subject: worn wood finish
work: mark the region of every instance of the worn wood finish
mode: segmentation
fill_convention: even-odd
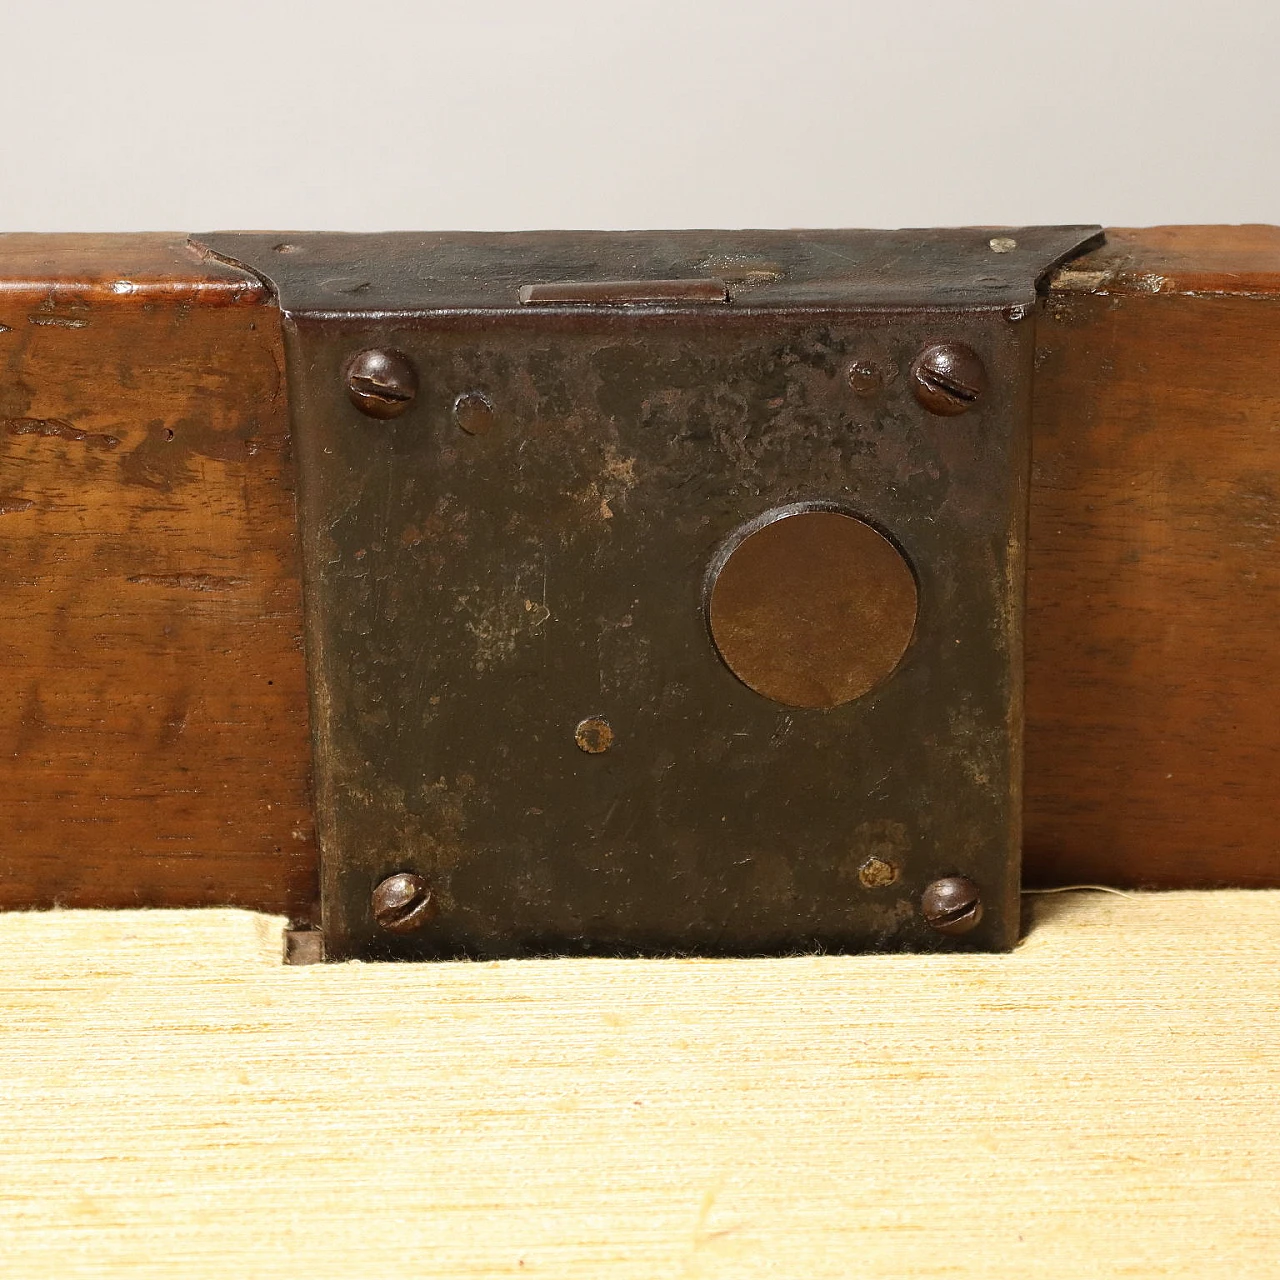
[[[1039,327],[1028,581],[1026,868],[1032,882],[1093,881],[1171,886],[1280,884],[1280,811],[1274,780],[1280,768],[1280,721],[1274,695],[1280,676],[1280,229],[1173,228],[1111,233],[1109,246],[1061,273]]]
[[[0,648],[8,678],[0,692],[0,906],[244,903],[304,916],[315,885],[292,495],[276,311],[256,281],[193,256],[181,237],[2,236],[0,256]],[[1270,711],[1280,672],[1280,569],[1274,551],[1280,520],[1280,231],[1274,228],[1163,228],[1110,234],[1109,246],[1059,274],[1039,327],[1028,613],[1027,872],[1032,881],[1280,885],[1280,813],[1270,796],[1280,757],[1280,718]]]
[[[302,914],[315,895],[315,852],[308,799],[305,677],[300,644],[300,605],[277,312],[263,289],[241,273],[199,261],[180,236],[108,237],[0,237],[0,659],[0,905],[174,905],[230,902]]]

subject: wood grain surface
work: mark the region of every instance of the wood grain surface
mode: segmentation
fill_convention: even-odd
[[[1280,228],[1245,227],[1110,231],[1108,246],[1060,273],[1038,325],[1028,572],[1025,860],[1032,881],[1167,885],[1280,884],[1280,808],[1273,797],[1280,764],[1280,722],[1273,693],[1280,680]]]
[[[308,744],[292,484],[277,312],[263,289],[240,272],[201,262],[179,237],[0,236],[0,585],[0,905],[136,906],[238,902],[304,916],[315,894],[315,852],[308,791]]]
[[[0,238],[0,640],[7,678],[0,692],[0,906],[245,904],[307,918],[315,891],[296,539],[277,311],[258,282],[195,256],[180,236],[7,236]],[[1280,229],[1183,227],[1109,232],[1109,245],[1059,273],[1038,323],[1027,637],[1026,871],[1031,882],[1280,885],[1280,811],[1269,795],[1280,761],[1280,719],[1269,710],[1280,675],[1280,566],[1275,555],[1280,465]]]
[[[286,968],[279,964],[279,921],[240,912],[23,913],[0,917],[0,1271],[7,1277],[140,1276],[608,1280],[1029,1278],[1274,1278],[1280,1251],[1280,985],[1280,892],[1225,891],[1128,897],[1076,893],[1037,899],[1030,936],[1010,956],[871,956],[732,961],[574,961]]]

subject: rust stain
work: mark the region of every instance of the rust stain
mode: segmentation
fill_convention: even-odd
[[[103,433],[87,433],[60,419],[25,418],[3,419],[5,428],[10,435],[17,436],[33,435],[48,438],[54,438],[87,444],[91,447],[109,450],[115,449],[120,443],[119,438]]]

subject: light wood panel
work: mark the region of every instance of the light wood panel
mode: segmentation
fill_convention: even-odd
[[[1274,1276],[1280,1251],[1280,1040],[1280,892],[1119,897],[1080,893],[1037,900],[1031,935],[1011,956],[866,957],[696,962],[523,962],[477,965],[281,967],[278,920],[231,912],[9,915],[0,918],[0,1270],[7,1276],[266,1276],[709,1280],[948,1277],[1249,1279]]]

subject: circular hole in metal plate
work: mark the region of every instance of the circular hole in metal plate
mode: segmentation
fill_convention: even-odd
[[[776,509],[737,532],[712,564],[707,602],[709,626],[716,648],[729,669],[748,687],[768,698],[793,707],[827,709],[855,700],[881,683],[896,669],[910,642],[917,618],[918,592],[915,577],[904,555],[875,527],[847,513],[810,505]]]

